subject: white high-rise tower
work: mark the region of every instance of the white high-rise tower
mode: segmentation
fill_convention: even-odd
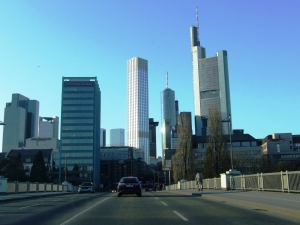
[[[148,164],[150,163],[149,140],[149,120],[148,97],[148,64],[147,60],[135,57],[127,61],[127,85],[128,107],[127,121],[128,123],[128,146],[135,147],[140,149],[144,151],[144,161]]]

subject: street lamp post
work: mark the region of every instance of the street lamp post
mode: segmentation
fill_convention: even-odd
[[[69,157],[69,155],[65,155],[65,181],[66,183],[67,169],[67,157]]]
[[[227,120],[227,118],[222,120],[222,122],[228,122],[230,127],[230,143],[231,159],[231,168],[233,171],[233,158],[232,143],[232,135],[231,137],[232,133],[232,125],[231,120],[231,116],[230,113]]]
[[[93,168],[91,165],[90,170],[90,183],[91,181],[91,176]]]

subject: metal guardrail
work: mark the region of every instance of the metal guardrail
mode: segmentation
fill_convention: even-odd
[[[248,175],[230,176],[230,182],[229,186],[231,190],[244,190],[267,191],[277,191],[290,193],[291,192],[300,192],[300,171],[284,171],[286,172],[281,171],[276,173],[261,173]],[[203,189],[222,189],[221,184],[221,178],[211,178],[203,180]],[[187,181],[187,182],[170,185],[166,186],[166,190],[196,189],[196,185],[195,181]]]

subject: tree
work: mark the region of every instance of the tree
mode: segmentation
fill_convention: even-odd
[[[175,153],[176,154],[172,156],[171,161],[171,170],[173,175],[173,179],[175,183],[176,183],[181,180],[183,176],[182,174],[182,170],[181,170],[182,168],[179,163],[179,156]]]
[[[9,181],[17,181],[21,182],[29,180],[28,179],[28,177],[24,168],[22,160],[21,153],[20,152],[16,155],[18,156],[10,156],[1,160],[0,163],[0,175],[6,178],[8,178]]]
[[[214,107],[209,110],[208,127],[209,129],[208,146],[206,151],[204,173],[206,178],[213,177],[219,177],[221,172],[223,173],[230,168],[230,158],[229,154],[223,134],[223,129],[221,116],[219,111]]]
[[[39,150],[36,154],[34,158],[33,163],[30,174],[30,181],[34,182],[38,182],[42,183],[44,182],[48,182],[47,170],[45,164],[42,152]]]
[[[174,160],[176,160],[176,164],[174,164],[179,166],[173,166],[173,175],[174,177],[174,173],[178,175],[181,174],[178,172],[181,171],[182,177],[182,179],[193,180],[194,178],[195,173],[194,168],[194,156],[192,142],[192,133],[191,120],[190,113],[180,113],[179,117],[178,134],[179,143],[176,149],[176,152]]]

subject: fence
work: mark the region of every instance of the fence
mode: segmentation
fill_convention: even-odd
[[[244,190],[267,191],[274,191],[289,192],[287,193],[294,192],[300,192],[300,171],[296,171],[288,172],[290,171],[281,172],[274,173],[261,173],[249,175],[229,176],[229,189],[234,190]],[[166,190],[170,190],[191,189],[196,188],[196,181],[189,181],[188,182],[180,183],[166,186]],[[222,189],[221,184],[221,178],[211,178],[203,180],[203,188],[208,189]]]
[[[76,187],[73,186],[71,187],[67,185],[52,184],[46,183],[40,183],[20,182],[7,182],[7,188],[6,193],[21,193],[40,192],[55,192],[72,191],[76,191]]]

